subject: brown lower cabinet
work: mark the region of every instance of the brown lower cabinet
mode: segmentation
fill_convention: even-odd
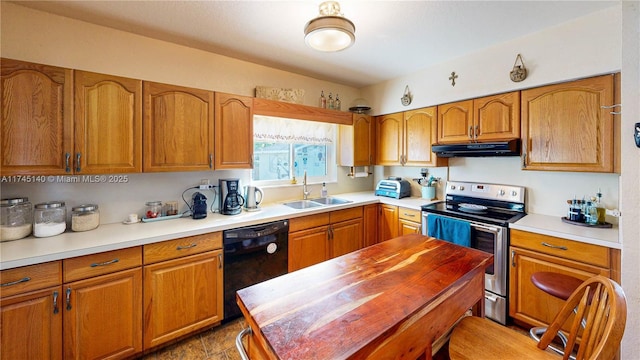
[[[510,233],[511,240],[510,253],[510,264],[509,315],[518,323],[525,326],[548,326],[563,305],[564,301],[550,295],[535,287],[531,281],[531,275],[536,272],[545,271],[569,275],[584,280],[595,275],[603,275],[619,282],[620,250],[549,236],[513,229]]]
[[[288,272],[294,271],[363,248],[363,206],[353,208],[295,218],[291,219],[289,225],[288,252]]]
[[[223,317],[223,284],[222,233],[217,232],[144,245],[144,253],[144,346],[145,350],[153,348],[200,329],[220,323]]]
[[[379,211],[378,241],[381,242],[400,236],[413,233],[421,233],[421,214],[420,210],[412,209],[385,204],[379,204]]]

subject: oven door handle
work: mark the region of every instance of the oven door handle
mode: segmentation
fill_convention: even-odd
[[[471,222],[470,221],[470,225],[473,227],[482,229],[493,232],[493,233],[497,233],[499,232],[499,228],[495,227],[492,227],[475,223]]]

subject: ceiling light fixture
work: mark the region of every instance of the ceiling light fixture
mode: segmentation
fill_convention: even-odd
[[[305,27],[305,43],[310,47],[319,51],[328,52],[336,52],[350,47],[355,41],[355,26],[350,20],[346,19],[340,11],[340,5],[335,1],[324,1],[319,6],[319,16],[309,21]]]

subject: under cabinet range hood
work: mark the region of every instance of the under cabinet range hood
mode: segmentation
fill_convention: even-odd
[[[506,141],[486,142],[448,144],[432,144],[432,150],[437,156],[446,158],[451,157],[481,157],[504,156],[520,156],[520,139],[514,139]]]

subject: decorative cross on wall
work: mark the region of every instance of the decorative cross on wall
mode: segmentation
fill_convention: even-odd
[[[455,71],[451,73],[451,75],[448,79],[452,81],[452,86],[455,86],[455,81],[458,77],[459,76],[455,74]]]

